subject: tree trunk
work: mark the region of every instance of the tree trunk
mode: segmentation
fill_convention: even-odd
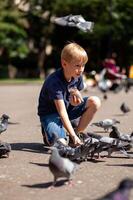
[[[16,77],[17,73],[17,71],[16,67],[12,66],[14,65],[9,64],[8,67],[8,75],[10,79],[14,79]]]
[[[45,52],[45,48],[43,48],[43,49],[40,53],[38,61],[38,64],[40,75],[38,76],[42,79],[46,78],[45,77],[44,63],[46,55]]]

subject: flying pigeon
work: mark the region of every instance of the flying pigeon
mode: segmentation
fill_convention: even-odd
[[[130,112],[130,108],[124,103],[122,103],[120,107],[120,109],[124,114]]]
[[[133,180],[132,180],[128,178],[124,179],[120,182],[120,183],[118,187],[113,191],[105,195],[105,196],[98,199],[96,200],[129,200],[130,192],[130,191],[133,187]]]
[[[59,25],[64,26],[75,27],[83,31],[84,32],[91,32],[93,31],[94,23],[95,22],[87,21],[85,20],[82,15],[73,15],[72,14],[62,17],[58,17],[53,19],[52,22]]]
[[[104,128],[105,131],[108,131],[111,127],[117,123],[119,123],[121,122],[115,119],[105,119],[105,120],[93,123],[90,125],[93,126],[94,125],[98,127]]]
[[[57,148],[55,147],[50,147],[52,151],[52,153],[49,159],[49,168],[52,173],[54,177],[53,186],[55,186],[57,179],[61,177],[66,177],[70,183],[71,180],[71,177],[73,173],[74,173],[77,168],[77,165],[73,162],[71,161],[67,158],[65,158],[61,157],[59,153]]]
[[[0,134],[5,131],[6,131],[8,124],[8,122],[9,116],[5,114],[4,113],[0,119]]]

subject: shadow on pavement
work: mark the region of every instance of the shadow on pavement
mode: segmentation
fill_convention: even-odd
[[[24,151],[38,153],[43,153],[43,154],[48,152],[44,149],[44,145],[41,143],[12,143],[10,144],[12,149],[12,150],[19,151]]]
[[[107,164],[107,166],[115,166],[128,167],[133,167],[133,164]]]
[[[47,167],[49,166],[49,164],[43,163],[38,163],[30,162],[30,164],[33,164],[38,166]]]
[[[38,188],[36,189],[41,188],[39,189],[50,188],[48,187],[52,186],[53,182],[48,182],[44,183],[40,183],[31,185],[22,185],[23,187],[34,188]],[[64,179],[66,180],[59,180],[54,187],[59,187],[65,185],[65,182],[68,180]]]
[[[119,114],[115,114],[112,116],[120,117],[127,116],[129,114],[121,113]]]

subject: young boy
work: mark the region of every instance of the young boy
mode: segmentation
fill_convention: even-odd
[[[82,76],[82,74],[84,71],[85,65],[88,61],[88,57],[86,52],[81,46],[76,43],[68,43],[63,49],[61,53],[61,65],[62,67],[47,77],[42,87],[39,98],[38,113],[41,123],[42,127],[44,130],[44,140],[48,142],[46,143],[50,145],[54,144],[55,134],[64,144],[66,140],[66,131],[76,147],[82,143],[78,136],[78,133],[83,132],[92,119],[98,108],[100,107],[101,103],[99,98],[95,96],[87,97],[82,98],[82,97],[79,91],[83,89],[84,87]],[[80,118],[79,122],[76,128],[74,129],[71,123],[71,121],[76,119]]]

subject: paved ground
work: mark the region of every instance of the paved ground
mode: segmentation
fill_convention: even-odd
[[[61,184],[61,181],[54,190],[49,191],[48,187],[53,179],[51,174],[48,169],[48,161],[49,155],[44,152],[40,130],[40,124],[37,115],[37,106],[38,96],[41,85],[27,85],[23,86],[0,86],[0,115],[4,113],[8,114],[10,117],[10,121],[15,124],[10,125],[5,133],[1,134],[0,139],[10,143],[12,147],[12,151],[9,158],[0,159],[0,200],[38,200],[43,199],[52,200],[50,199],[79,200],[85,198],[89,200],[93,200],[110,191],[118,185],[119,181],[126,177],[133,177],[133,159],[124,158],[122,154],[116,153],[112,155],[114,157],[101,159],[95,162],[83,162],[74,176],[74,187],[69,187]],[[121,103],[124,101],[129,104],[129,107],[133,110],[133,92],[131,91],[127,94],[121,92],[118,94],[114,94],[110,93],[107,101],[103,101],[101,108],[94,117],[93,122],[99,120],[107,118],[116,118],[120,120],[119,129],[123,132],[128,133],[133,130],[133,111],[127,115],[123,116],[119,108]],[[108,135],[108,133],[102,133],[102,129],[88,126],[88,130],[93,130],[98,133]],[[103,96],[95,89],[91,89],[88,93],[88,95],[94,95]],[[131,199],[133,199],[133,192],[131,195]]]

